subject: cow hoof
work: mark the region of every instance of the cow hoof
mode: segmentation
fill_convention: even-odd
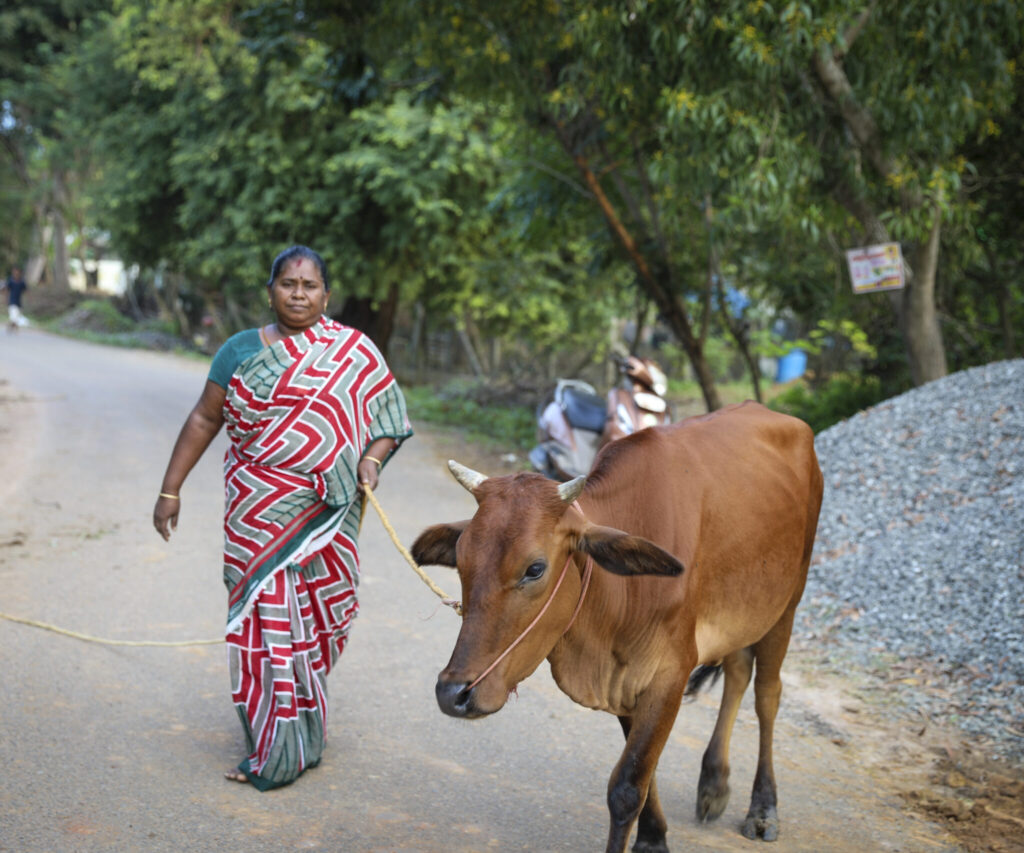
[[[726,785],[717,790],[711,788],[711,786],[699,787],[698,792],[696,811],[698,822],[709,822],[718,819],[724,811],[728,803],[730,795],[730,786]]]
[[[779,823],[777,813],[774,808],[769,808],[760,813],[748,813],[742,828],[742,833],[747,839],[754,840],[774,841],[778,839]]]
[[[669,849],[664,839],[657,841],[642,840],[638,839],[631,849],[633,853],[669,853]]]

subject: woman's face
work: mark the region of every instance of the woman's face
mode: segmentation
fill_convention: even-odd
[[[326,310],[328,294],[316,264],[311,259],[299,257],[287,262],[269,288],[271,307],[277,318],[279,327],[293,333],[312,327]]]

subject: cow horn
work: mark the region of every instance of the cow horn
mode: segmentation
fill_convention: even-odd
[[[570,481],[558,485],[558,493],[563,502],[570,504],[575,501],[583,490],[586,480],[586,476],[580,476]]]
[[[484,475],[464,466],[454,460],[448,460],[448,466],[453,475],[459,483],[465,487],[468,491],[472,492],[488,478]]]

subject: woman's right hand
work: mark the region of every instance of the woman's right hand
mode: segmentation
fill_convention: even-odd
[[[175,444],[161,486],[161,491],[153,511],[153,525],[165,541],[169,540],[171,532],[176,530],[180,505],[179,492],[189,473],[210,444],[223,424],[223,407],[226,395],[225,388],[208,379],[199,400],[186,419]]]
[[[154,527],[165,541],[169,540],[171,532],[176,530],[180,505],[180,499],[160,496],[155,505],[153,513],[153,519]]]

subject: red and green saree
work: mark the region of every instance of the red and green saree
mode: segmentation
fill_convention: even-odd
[[[400,443],[411,434],[402,394],[377,348],[365,335],[324,317],[312,328],[244,357],[227,383],[224,417],[231,444],[225,458],[225,529],[224,579],[229,592],[227,639],[233,698],[247,736],[249,754],[239,767],[261,791],[289,783],[319,762],[326,738],[327,710],[326,676],[345,646],[351,621],[358,612],[358,534],[361,511],[355,468],[366,447],[379,437],[392,437]]]

